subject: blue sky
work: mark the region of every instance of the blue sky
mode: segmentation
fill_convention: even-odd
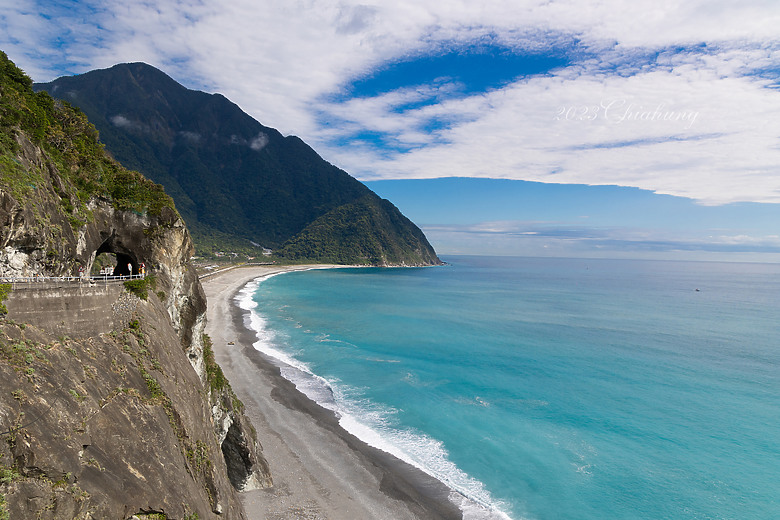
[[[627,187],[545,183],[511,180],[460,178],[370,181],[365,183],[379,195],[390,200],[410,218],[423,227],[427,235],[443,253],[470,254],[475,251],[496,255],[596,257],[609,258],[646,258],[687,260],[780,261],[780,248],[777,243],[777,227],[780,220],[780,205],[749,202],[703,206],[688,198],[654,194],[650,191]]]
[[[0,47],[38,82],[130,61],[144,61],[158,67],[188,87],[226,95],[262,123],[301,137],[323,156],[392,200],[424,229],[440,252],[756,259],[777,261],[780,247],[780,1],[690,0],[684,3],[661,0],[515,0],[471,1],[233,0],[173,0],[79,1],[0,0]]]

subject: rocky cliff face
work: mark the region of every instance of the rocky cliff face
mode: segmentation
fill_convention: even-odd
[[[142,264],[150,275],[131,292],[122,287],[99,295],[111,301],[110,319],[99,320],[91,327],[68,328],[68,323],[82,321],[88,305],[69,305],[69,300],[90,297],[78,281],[42,291],[57,291],[57,306],[21,296],[26,289],[18,285],[7,300],[8,316],[0,322],[0,493],[0,518],[96,518],[158,517],[153,518],[244,518],[236,490],[270,485],[270,476],[241,405],[215,365],[203,333],[206,299],[189,260],[193,243],[178,213],[170,205],[140,206],[118,202],[125,191],[138,188],[124,182],[102,191],[93,186],[110,186],[102,177],[121,175],[148,191],[145,181],[131,175],[106,158],[88,173],[98,179],[86,178],[84,160],[63,160],[68,143],[81,146],[76,139],[59,137],[60,128],[45,128],[43,140],[25,127],[27,91],[6,103],[16,93],[2,76],[0,118],[3,128],[0,194],[0,276],[67,276],[89,271],[98,255],[111,252],[117,258],[116,272],[138,272]],[[2,73],[17,74],[4,61]],[[25,312],[32,304],[40,306],[40,312]],[[25,316],[26,323],[16,322],[14,315]]]

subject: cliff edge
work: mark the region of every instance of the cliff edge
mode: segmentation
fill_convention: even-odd
[[[172,202],[161,187],[120,166],[103,152],[95,130],[81,113],[43,93],[33,94],[31,80],[0,52],[0,277],[10,281],[24,277],[35,282],[8,283],[7,314],[0,325],[0,518],[166,518],[170,519],[245,518],[236,492],[271,485],[270,476],[248,419],[214,359],[204,329],[206,300],[190,260],[193,250],[191,238]],[[97,258],[105,253],[116,259],[113,275],[147,274],[127,283],[107,279],[91,284],[88,276]]]

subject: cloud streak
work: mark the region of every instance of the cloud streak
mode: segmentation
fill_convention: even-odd
[[[303,137],[325,157],[362,179],[458,176],[522,179],[544,182],[623,185],[691,198],[708,205],[744,201],[780,203],[780,73],[780,3],[759,1],[693,0],[683,3],[652,0],[556,1],[428,2],[401,0],[391,3],[343,0],[292,0],[288,2],[135,0],[107,5],[98,1],[64,2],[23,0],[2,6],[0,46],[38,81],[127,61],[144,61],[161,68],[188,87],[221,92],[263,123]],[[443,77],[421,84],[402,81],[370,96],[355,96],[350,87],[393,64],[476,49],[531,55],[565,56],[565,64],[543,73],[517,77],[481,91],[469,91],[452,78]]]

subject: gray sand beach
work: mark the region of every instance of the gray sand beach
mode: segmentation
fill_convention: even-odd
[[[246,406],[246,412],[257,430],[263,453],[269,463],[274,485],[271,489],[250,491],[241,494],[249,519],[329,519],[333,520],[350,519],[461,519],[461,513],[448,499],[450,490],[437,480],[385,453],[367,445],[341,428],[332,412],[321,407],[296,390],[293,384],[281,377],[275,362],[252,347],[257,337],[244,326],[244,312],[235,303],[234,299],[238,291],[253,279],[277,272],[306,267],[257,266],[232,269],[203,279],[202,283],[208,299],[206,331],[212,339],[216,358],[236,393]]]

